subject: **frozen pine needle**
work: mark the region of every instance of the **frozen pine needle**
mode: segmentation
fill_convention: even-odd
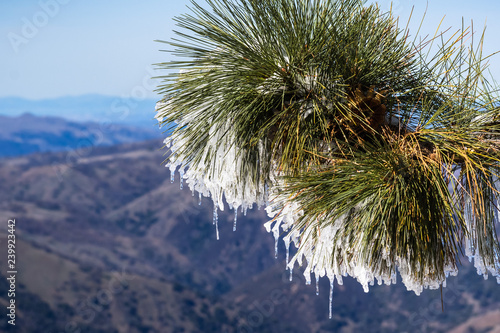
[[[418,295],[425,289],[436,289],[445,285],[447,276],[457,276],[461,252],[465,254],[481,276],[492,275],[500,283],[500,246],[496,232],[500,194],[500,98],[494,78],[488,76],[486,58],[482,53],[483,38],[471,38],[472,29],[462,29],[452,38],[448,35],[437,35],[428,43],[409,38],[410,30],[399,28],[397,17],[361,0],[275,1],[208,0],[208,11],[194,3],[194,14],[178,17],[178,39],[166,43],[175,49],[176,59],[158,66],[167,71],[158,90],[164,97],[157,105],[157,120],[164,126],[175,124],[172,134],[164,140],[171,153],[166,161],[172,182],[179,167],[181,189],[184,181],[192,191],[211,197],[214,203],[213,222],[218,240],[218,209],[224,211],[224,201],[235,210],[233,230],[236,230],[237,211],[240,207],[244,215],[255,204],[264,208],[270,220],[263,226],[275,237],[275,258],[280,237],[285,240],[287,266],[291,276],[295,262],[316,276],[316,294],[319,294],[319,276],[331,277],[330,304],[333,299],[333,277],[351,276],[358,281],[367,293],[374,283],[395,284],[397,270],[403,284]],[[289,248],[292,243],[296,249],[290,259]]]

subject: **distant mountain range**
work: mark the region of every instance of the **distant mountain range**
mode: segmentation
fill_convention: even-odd
[[[296,267],[292,283],[285,268],[283,241],[279,243],[279,259],[274,260],[274,239],[262,228],[266,218],[264,211],[252,210],[244,217],[239,214],[236,233],[232,231],[234,213],[227,209],[219,214],[220,241],[216,240],[212,217],[213,204],[206,198],[198,206],[198,198],[188,190],[180,190],[178,181],[170,183],[168,169],[162,166],[165,151],[160,150],[162,140],[157,140],[80,150],[77,154],[66,152],[35,154],[0,160],[0,227],[0,309],[0,332],[79,332],[83,333],[228,332],[291,333],[314,332],[454,332],[500,332],[500,288],[492,278],[484,282],[467,261],[460,270],[460,276],[449,278],[447,287],[442,290],[426,290],[418,297],[401,286],[374,286],[366,295],[358,283],[346,277],[343,286],[335,285],[333,297],[333,319],[328,319],[328,280],[320,279],[320,296],[315,295],[315,286],[306,286],[301,270]],[[7,270],[6,223],[14,217],[16,221],[17,288],[16,293],[17,315],[16,328],[7,324],[5,318],[8,285],[5,274]]]
[[[0,98],[0,115],[13,116],[19,116],[25,113],[29,113],[38,116],[55,116],[74,121],[91,121],[99,123],[108,123],[150,127],[156,124],[155,118],[154,120],[156,99],[95,95],[90,94],[88,95],[63,97],[50,99],[34,100],[16,97],[6,97]]]
[[[0,157],[11,156],[17,156],[36,152],[65,151],[102,146],[106,146],[140,141],[159,138],[163,131],[156,126],[142,127],[113,123],[81,122],[71,121],[58,117],[46,116],[42,117],[27,113],[16,117],[0,116]]]

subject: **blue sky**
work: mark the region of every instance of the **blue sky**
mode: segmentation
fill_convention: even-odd
[[[0,97],[16,96],[34,99],[50,98],[69,95],[100,94],[125,97],[133,95],[137,97],[157,97],[153,91],[155,84],[148,79],[154,74],[151,64],[169,60],[171,55],[158,51],[165,46],[154,42],[155,39],[169,40],[173,35],[172,31],[175,27],[172,18],[186,12],[189,0],[156,0],[142,1],[128,0],[124,1],[112,0],[103,1],[91,0],[22,0],[22,1],[0,1]],[[486,21],[487,28],[485,53],[491,53],[500,49],[500,3],[492,1],[429,0],[426,19],[421,33],[432,35],[442,18],[446,15],[442,27],[460,29],[463,16],[467,25],[474,19],[474,30],[480,33]],[[426,8],[425,1],[402,1],[393,1],[393,10],[405,23],[412,7],[416,6],[411,27],[416,27]],[[492,73],[500,82],[500,54],[490,61]],[[378,1],[383,9],[388,9],[391,1]]]

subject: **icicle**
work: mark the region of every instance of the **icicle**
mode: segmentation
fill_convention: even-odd
[[[216,221],[216,239],[219,240],[219,236],[218,223],[216,219]]]
[[[171,183],[174,183],[175,177],[175,170],[172,170],[171,168],[170,173],[171,173],[170,175],[170,179]]]
[[[286,238],[288,239],[284,239],[285,243],[286,251],[286,265],[288,265],[289,259],[289,254],[290,242],[290,238]]]
[[[179,171],[180,177],[180,190],[183,190],[183,176],[184,172],[182,166]]]
[[[316,281],[316,295],[319,295],[319,274],[315,273]]]
[[[216,237],[218,241],[219,239],[218,220],[218,209],[217,204],[214,203],[214,207],[213,222],[214,226],[215,224],[216,230]]]
[[[278,242],[279,238],[277,237],[275,237],[275,259],[279,258],[278,257]]]
[[[290,279],[289,277],[290,283],[293,279],[293,267],[288,268],[290,269]]]
[[[308,285],[312,284],[311,283],[311,272],[309,271],[308,273],[304,272],[304,277],[305,275],[306,280],[305,284]]]
[[[219,236],[218,223],[218,219],[216,219],[216,239],[219,240]]]
[[[341,275],[336,275],[337,280],[337,284],[339,285],[343,285],[343,280]]]
[[[202,194],[203,193],[199,192],[199,200],[198,205],[201,205],[202,201]]]
[[[287,247],[286,252],[286,264],[288,264],[289,260],[289,247]]]
[[[332,277],[330,280],[330,288],[329,305],[329,319],[332,319],[332,312],[333,294],[334,280]]]
[[[234,211],[235,213],[234,218],[233,231],[236,231],[237,223],[237,208],[235,208]]]
[[[214,201],[213,216],[213,225],[215,225],[216,221],[217,211],[217,207]]]

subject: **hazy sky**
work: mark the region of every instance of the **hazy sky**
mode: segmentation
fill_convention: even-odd
[[[152,41],[156,39],[169,40],[173,35],[172,31],[175,27],[172,18],[187,11],[188,0],[152,0],[146,1],[124,0],[22,0],[22,1],[0,1],[0,97],[17,96],[35,99],[92,93],[121,96],[157,97],[152,91],[154,86],[149,79],[154,73],[150,64],[169,60],[171,55],[157,51],[164,46]],[[500,3],[495,0],[482,1],[428,0],[427,18],[421,34],[433,34],[441,19],[446,15],[442,27],[460,29],[463,16],[467,25],[474,19],[474,30],[480,33],[487,19],[486,53],[491,53],[500,49]],[[415,6],[413,26],[418,24],[426,7],[426,1],[401,1],[393,1],[394,11],[406,22],[412,7]],[[490,61],[493,74],[500,80],[500,54]],[[378,1],[382,8],[388,9],[391,1]]]

